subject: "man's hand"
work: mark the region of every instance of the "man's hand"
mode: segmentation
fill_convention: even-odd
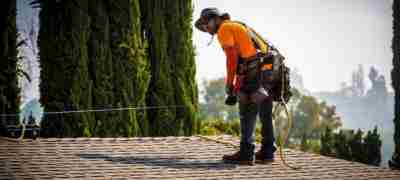
[[[234,93],[234,89],[233,85],[228,85],[226,86],[226,90],[227,98],[225,100],[225,104],[228,105],[232,106],[236,104],[237,102],[237,97]]]
[[[225,100],[225,104],[231,106],[235,105],[237,102],[237,96],[233,95],[228,95],[226,99]]]

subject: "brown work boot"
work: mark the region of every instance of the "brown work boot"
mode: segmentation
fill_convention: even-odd
[[[272,149],[270,152],[267,152],[262,148],[258,151],[255,153],[256,163],[265,164],[271,163],[274,162],[274,152],[276,151],[276,147],[274,145]]]
[[[252,160],[247,159],[245,160],[241,158],[240,151],[238,151],[233,154],[229,155],[224,155],[223,158],[224,162],[229,163],[244,165],[251,165],[249,166],[255,165],[254,158],[252,158]]]

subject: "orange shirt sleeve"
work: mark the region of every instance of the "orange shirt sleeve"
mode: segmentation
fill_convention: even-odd
[[[237,64],[239,53],[237,49],[235,48],[235,44],[234,37],[232,29],[229,28],[229,25],[225,24],[223,24],[218,31],[218,39],[220,44],[224,50],[227,59],[226,60],[226,71],[227,69],[226,85],[231,86],[233,86],[234,80],[236,74]]]
[[[224,50],[227,57],[226,63],[227,73],[226,84],[229,86],[233,86],[234,81],[238,64],[238,54],[237,49],[232,46],[228,47],[225,47]]]

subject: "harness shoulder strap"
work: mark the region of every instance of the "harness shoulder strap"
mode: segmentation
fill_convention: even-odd
[[[271,47],[270,43],[269,43],[264,39],[260,36],[258,34],[255,30],[248,26],[244,23],[239,21],[232,21],[234,22],[244,26],[247,30],[248,35],[249,35],[252,40],[254,45],[261,53],[266,54],[268,53],[270,47]]]

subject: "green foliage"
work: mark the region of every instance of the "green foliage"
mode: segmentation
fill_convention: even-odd
[[[201,109],[201,117],[202,119],[209,118],[222,119],[231,120],[239,118],[237,106],[229,106],[225,105],[225,82],[224,78],[217,78],[219,79],[209,80],[210,81],[204,80],[203,82],[204,92],[204,103],[200,103]]]
[[[87,13],[88,5],[88,1],[41,1],[40,24],[40,29],[38,41],[41,72],[41,82],[40,86],[41,102],[47,112],[56,111],[71,110],[83,108],[87,108],[92,106],[92,86],[93,82],[89,79],[88,64],[88,49],[87,45],[90,37],[89,30],[89,17]],[[51,115],[45,116],[42,122],[42,136],[92,136],[90,131],[93,127],[94,115],[87,113],[82,114],[64,115]]]
[[[231,121],[226,121],[222,119],[206,119],[201,121],[201,127],[200,134],[205,135],[218,135],[227,134],[235,136],[240,136],[240,123],[239,119],[229,120]]]
[[[306,135],[307,134],[304,134],[301,139],[300,150],[305,151],[309,149],[308,143],[307,140],[308,142]]]
[[[41,101],[47,111],[56,111],[97,108],[126,107],[144,106],[149,78],[148,64],[145,49],[145,44],[141,36],[140,10],[138,1],[123,0],[119,1],[58,1],[38,1],[41,7],[40,18],[41,24],[39,38],[41,69]],[[148,134],[148,125],[144,112],[132,111],[84,113],[70,115],[46,116],[42,123],[44,136],[135,136]]]
[[[149,88],[149,92],[147,95],[147,105],[152,106],[171,106],[178,105],[184,107],[163,109],[153,109],[148,111],[151,131],[149,135],[156,136],[183,135],[190,135],[196,132],[196,127],[199,124],[195,115],[197,111],[197,88],[195,78],[195,71],[194,50],[191,39],[192,35],[191,19],[192,17],[192,1],[182,0],[172,1],[162,0],[158,1],[152,0],[142,0],[140,3],[142,11],[143,33],[149,43],[148,51],[151,70],[151,76]]]
[[[348,142],[349,139],[347,135],[346,137],[345,131],[341,130],[340,130],[338,134],[335,134],[335,140],[334,145],[337,159],[338,158],[345,159],[347,160],[351,160],[350,148]],[[352,131],[351,132],[352,134]]]
[[[341,126],[341,121],[340,117],[336,113],[336,106],[330,106],[325,102],[319,102],[315,97],[311,96],[304,95],[295,89],[294,88],[293,95],[291,101],[288,105],[291,113],[293,117],[293,122],[292,127],[289,132],[289,140],[287,144],[292,147],[296,147],[300,146],[300,150],[301,149],[308,151],[318,152],[322,145],[316,145],[312,147],[307,145],[309,144],[305,142],[310,142],[319,141],[322,135],[324,130],[328,128],[334,130]],[[282,110],[278,110],[277,118],[275,116],[275,132],[286,131],[288,124],[286,114]]]
[[[381,161],[381,151],[380,151],[382,143],[380,139],[380,136],[377,131],[378,131],[376,126],[373,131],[368,131],[366,135],[359,129],[355,134],[353,130],[341,130],[337,133],[332,133],[330,129],[326,129],[324,134],[321,138],[321,147],[320,152],[322,155],[326,155],[343,159],[353,161],[359,162],[372,165],[379,166]]]
[[[319,140],[325,128],[336,129],[342,125],[340,119],[337,115],[335,106],[330,106],[323,102],[318,102],[315,97],[303,95],[295,89],[293,91],[293,95],[289,104],[289,110],[294,117],[293,121],[293,125],[289,132],[290,141],[286,142],[289,147],[298,148],[308,151],[319,152],[320,147]],[[225,123],[229,123],[232,120],[239,119],[237,107],[235,106],[226,106],[224,103],[225,98],[224,79],[222,78],[203,82],[204,88],[204,102],[199,105],[201,106],[200,113],[201,120],[208,119],[223,119]],[[288,123],[287,116],[283,111],[283,109],[278,109],[273,120],[275,124],[274,126],[276,134],[276,140],[287,131]],[[260,129],[260,125],[258,122],[256,132],[256,139],[261,140]]]
[[[381,150],[382,142],[378,133],[377,127],[375,127],[373,131],[374,132],[369,131],[364,139],[364,143],[363,148],[365,152],[364,152],[366,159],[364,159],[364,162],[368,164],[373,164],[371,165],[379,166],[381,162]]]
[[[293,122],[293,126],[291,134],[291,138],[301,138],[304,134],[307,138],[318,139],[321,137],[322,131],[328,127],[332,129],[336,129],[341,126],[340,117],[337,116],[335,106],[329,106],[324,102],[319,103],[315,97],[309,96],[299,96],[299,103],[294,107]]]
[[[351,160],[359,162],[365,162],[365,157],[366,159],[364,146],[363,137],[363,133],[359,128],[355,135],[353,133],[349,140],[349,147],[351,151],[351,156],[352,156]],[[379,148],[381,147],[379,146],[378,146]],[[380,148],[379,151],[380,153]],[[380,157],[380,154],[379,155]]]
[[[326,129],[324,133],[321,137],[321,145],[320,154],[328,156],[334,156],[334,150],[333,152],[334,144],[334,139],[332,131],[329,127],[326,127]]]
[[[18,48],[16,23],[16,0],[7,0],[3,2],[0,8],[0,74],[0,114],[13,114],[19,112],[20,98],[19,94],[20,90],[18,86],[18,73],[19,75],[18,61],[19,61],[17,48]],[[5,117],[1,117],[0,126],[11,122],[5,121]]]
[[[143,14],[143,21],[144,33],[149,43],[148,49],[151,71],[151,76],[149,88],[149,92],[147,95],[147,105],[152,106],[170,106],[176,104],[173,82],[171,77],[172,71],[172,62],[169,62],[168,55],[168,32],[166,28],[166,19],[167,0],[155,1],[140,1]],[[150,127],[152,130],[150,133],[151,136],[158,136],[177,135],[179,132],[179,124],[176,120],[176,111],[175,107],[170,109],[153,109],[148,111]]]
[[[145,106],[145,95],[147,91],[149,76],[147,60],[145,48],[141,35],[141,29],[140,10],[138,0],[133,1],[127,0],[120,1],[107,1],[107,9],[110,26],[109,36],[110,42],[113,76],[114,107],[130,107]],[[137,112],[133,110],[128,111],[121,111],[116,114],[116,119],[113,123],[110,119],[106,120],[112,124],[113,130],[113,136],[129,136],[148,135],[148,123],[144,112]]]
[[[89,13],[91,17],[90,26],[91,31],[90,34],[90,38],[88,44],[89,66],[89,71],[90,77],[93,81],[92,100],[93,107],[101,108],[104,107],[112,107],[114,103],[113,80],[114,75],[112,58],[111,56],[111,52],[109,36],[110,32],[110,22],[106,7],[107,5],[104,0],[99,1],[95,0],[90,0]],[[85,134],[91,134],[94,136],[111,136],[115,130],[115,125],[114,123],[117,119],[115,113],[105,112],[94,113],[95,121],[90,124],[90,128],[88,127],[85,128]]]
[[[170,0],[167,4],[166,25],[168,32],[168,56],[169,62],[172,62],[172,72],[171,76],[175,89],[175,100],[176,104],[185,106],[176,110],[176,121],[181,124],[184,134],[188,136],[193,134],[195,131],[196,119],[195,114],[197,110],[198,99],[197,96],[197,87],[195,79],[196,68],[195,59],[195,54],[192,39],[192,16],[193,12],[191,0],[177,0],[172,3]]]

